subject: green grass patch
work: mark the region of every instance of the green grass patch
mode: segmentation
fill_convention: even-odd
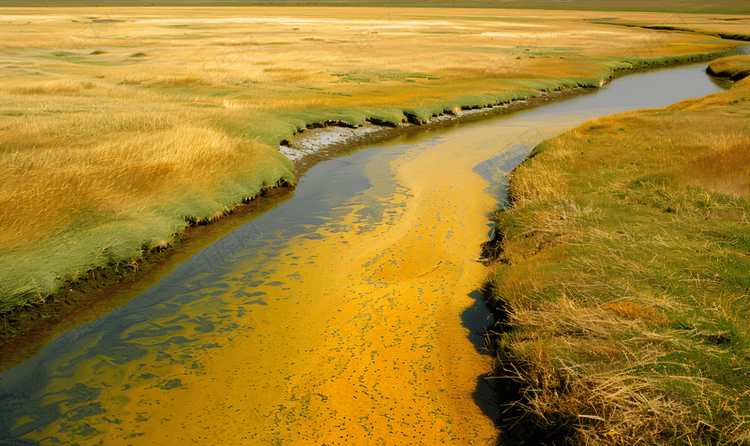
[[[547,18],[537,17],[507,17],[485,16],[477,15],[479,16],[404,16],[412,20],[455,20],[478,21],[503,22],[509,22],[513,23],[522,22],[535,22],[548,20]]]
[[[461,96],[451,101],[447,101],[416,107],[403,108],[357,107],[333,107],[303,110],[269,115],[262,119],[262,124],[249,127],[244,124],[245,119],[237,116],[226,116],[216,119],[215,124],[233,136],[256,138],[261,142],[276,147],[282,142],[290,139],[297,133],[315,124],[324,123],[357,127],[369,122],[381,125],[394,126],[408,121],[415,124],[424,124],[431,118],[463,110],[482,108],[499,105],[536,96],[541,92],[530,90],[513,90],[493,94]]]
[[[525,80],[511,81],[511,83],[529,89],[543,91],[557,91],[565,89],[578,88],[595,88],[600,86],[602,79],[598,77],[587,78],[585,77],[575,77],[573,78],[561,78],[541,79]]]
[[[482,108],[504,104],[514,101],[530,98],[538,95],[540,91],[524,90],[512,90],[494,94],[461,96],[451,101],[447,101],[423,106],[404,109],[404,113],[410,122],[421,124],[426,123],[430,118],[453,112],[457,110],[464,110]]]
[[[376,83],[382,81],[409,81],[418,79],[431,80],[437,80],[441,79],[440,77],[424,73],[415,73],[403,72],[395,70],[383,70],[379,71],[362,71],[342,73],[332,73],[331,75],[340,79],[335,82],[355,82]]]
[[[422,30],[424,31],[419,31],[420,34],[427,34],[442,35],[446,35],[459,34],[461,33],[457,31],[445,30]]]
[[[83,56],[73,55],[64,55],[66,56],[52,54],[54,55],[38,55],[30,56],[36,58],[52,60],[62,61],[70,63],[84,65],[107,66],[119,66],[123,64],[120,62],[111,61],[89,60]],[[65,52],[65,54],[75,54],[73,53],[69,53]],[[62,51],[57,54],[63,53]]]
[[[539,47],[533,46],[529,47],[525,46],[514,46],[510,47],[494,46],[469,46],[465,47],[451,47],[452,50],[493,54],[503,54],[529,56],[547,56],[565,54],[572,54],[582,49],[579,47]]]
[[[502,365],[495,373],[511,380],[518,389],[519,400],[510,403],[524,429],[506,425],[510,442],[524,440],[522,433],[532,428],[543,437],[563,434],[571,444],[732,444],[750,440],[744,416],[750,412],[750,229],[750,129],[746,124],[749,108],[740,100],[750,92],[748,84],[739,84],[732,90],[698,100],[685,101],[663,110],[647,110],[598,119],[537,146],[526,161],[513,171],[509,192],[510,205],[493,216],[500,242],[496,247],[496,271],[488,286],[487,303],[506,324],[496,327],[492,345]]]
[[[590,22],[605,25],[610,25],[641,28],[662,31],[668,31],[703,34],[723,38],[721,39],[733,40],[750,41],[750,34],[724,32],[718,31],[709,31],[681,26],[677,26],[661,24],[650,24],[634,22],[618,21],[597,21],[595,20]]]

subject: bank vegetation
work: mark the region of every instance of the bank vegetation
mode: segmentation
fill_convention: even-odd
[[[498,239],[486,248],[496,256],[496,271],[487,284],[487,300],[498,321],[488,332],[488,346],[496,355],[494,377],[501,401],[508,406],[502,427],[509,445],[531,440],[551,443],[619,445],[652,444],[746,444],[750,439],[747,415],[750,411],[750,245],[750,129],[750,82],[745,78],[728,91],[675,104],[664,109],[630,112],[594,120],[539,145],[512,174],[508,207],[494,214]]]

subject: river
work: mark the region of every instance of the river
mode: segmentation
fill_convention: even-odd
[[[300,181],[294,196],[200,251],[135,299],[102,318],[58,336],[36,356],[0,375],[0,440],[15,444],[326,444],[495,444],[497,435],[483,377],[492,361],[482,354],[480,337],[475,333],[488,322],[478,290],[488,271],[478,260],[479,245],[488,239],[488,214],[504,202],[505,173],[522,160],[535,144],[596,117],[632,109],[662,107],[680,100],[722,91],[704,74],[705,64],[633,74],[617,79],[599,91],[541,107],[394,139],[314,166]]]

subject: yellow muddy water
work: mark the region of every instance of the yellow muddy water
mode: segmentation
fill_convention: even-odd
[[[262,239],[275,238],[265,255],[254,255],[255,248],[234,249],[240,244],[231,240],[230,265],[211,265],[206,274],[193,267],[194,275],[162,292],[177,296],[145,307],[152,313],[142,321],[143,310],[128,310],[118,320],[122,328],[105,327],[77,337],[73,343],[82,345],[71,354],[53,360],[52,371],[61,376],[46,385],[44,403],[47,408],[58,402],[61,416],[32,437],[107,444],[304,444],[413,444],[460,443],[492,444],[497,435],[493,422],[474,401],[478,378],[489,370],[488,358],[479,354],[460,315],[478,302],[476,292],[485,273],[476,253],[487,238],[486,214],[497,207],[497,201],[483,192],[489,182],[471,170],[480,162],[497,154],[497,145],[475,149],[454,137],[429,144],[401,144],[374,156],[361,153],[331,162],[361,175],[362,190],[350,196],[322,192],[307,217],[319,224],[298,223],[310,229],[289,238],[282,226],[257,222],[249,235]],[[341,175],[354,179],[356,175],[335,168],[321,177],[334,184]],[[75,395],[96,393],[96,398],[71,400],[71,384]]]
[[[403,191],[390,197],[391,213],[372,228],[355,213],[370,200],[365,197],[334,229],[325,225],[311,234],[322,236],[305,238],[279,253],[281,260],[269,280],[286,284],[274,294],[287,304],[256,307],[246,317],[246,324],[268,332],[267,336],[251,336],[234,343],[203,374],[189,400],[205,402],[196,407],[180,408],[182,422],[197,425],[208,418],[222,428],[212,430],[216,440],[240,443],[246,440],[269,443],[273,440],[319,444],[433,444],[445,441],[491,440],[495,435],[491,421],[483,415],[472,399],[477,377],[488,370],[485,362],[472,345],[457,315],[474,301],[467,295],[478,288],[482,268],[470,254],[486,237],[486,227],[481,217],[495,202],[487,197],[465,200],[487,185],[477,174],[464,179],[451,174],[452,165],[470,172],[477,159],[469,156],[455,164],[457,146],[448,144],[412,156],[406,155],[393,161]],[[185,442],[195,434],[177,431],[172,433]]]
[[[591,117],[613,111],[607,98],[596,112],[588,105],[597,94],[526,112],[383,144],[314,166],[302,180],[293,198],[227,235],[188,260],[139,297],[101,319],[56,338],[37,356],[0,375],[0,440],[45,444],[159,445],[172,444],[293,445],[376,444],[495,444],[497,433],[492,420],[477,401],[480,377],[489,370],[489,358],[481,354],[473,330],[484,325],[477,292],[486,273],[476,254],[488,235],[487,213],[497,208],[504,171],[524,157],[532,146]],[[637,81],[619,95],[629,100],[643,84]],[[671,70],[665,81],[673,84],[679,70]],[[704,66],[689,71],[696,79]]]
[[[181,412],[180,421],[198,426],[205,419],[220,427],[205,435],[229,443],[307,442],[314,444],[433,444],[448,441],[489,443],[496,435],[492,424],[472,400],[477,377],[487,371],[487,363],[475,350],[458,315],[475,301],[467,295],[478,288],[483,269],[471,253],[486,239],[486,225],[481,217],[494,206],[494,200],[481,194],[471,200],[487,183],[477,175],[455,176],[456,169],[468,173],[481,158],[457,156],[462,148],[446,143],[426,152],[404,155],[392,162],[401,189],[389,198],[387,216],[373,226],[356,213],[370,198],[353,207],[336,227],[323,226],[311,234],[321,236],[305,238],[280,252],[280,260],[269,280],[284,283],[274,294],[286,304],[255,307],[239,325],[250,325],[266,332],[267,336],[252,335],[229,345],[224,339],[215,340],[225,348],[192,388],[196,389],[189,399],[202,404],[171,409]],[[192,438],[195,432],[172,431],[182,442]],[[157,424],[149,435],[157,435],[162,428]]]

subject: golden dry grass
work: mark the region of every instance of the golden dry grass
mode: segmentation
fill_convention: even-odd
[[[689,159],[684,168],[680,173],[680,179],[686,184],[703,188],[713,192],[717,192],[737,197],[750,198],[750,141],[746,136],[715,134],[707,138],[703,137],[695,146],[706,149],[700,151],[700,154]]]
[[[238,165],[252,171],[256,158],[263,156],[263,148],[256,143],[231,138],[211,128],[182,124],[157,123],[165,128],[145,133],[114,134],[84,141],[64,136],[52,137],[25,129],[14,132],[7,131],[2,136],[14,142],[20,140],[33,140],[38,142],[37,146],[23,151],[13,150],[0,152],[0,159],[5,167],[0,174],[3,189],[0,195],[0,244],[11,248],[35,240],[56,225],[68,223],[76,216],[76,211],[92,209],[103,214],[131,212],[151,204],[149,200],[171,193],[174,187],[210,189],[217,186],[223,173],[236,170]],[[31,218],[27,216],[43,216],[43,218]]]
[[[514,382],[520,391],[514,404],[520,428],[507,427],[511,441],[538,434],[559,440],[562,434],[573,444],[722,444],[750,437],[743,419],[750,406],[747,309],[748,225],[748,104],[750,83],[742,82],[727,92],[682,102],[662,110],[631,112],[598,119],[540,145],[533,156],[512,172],[511,193],[512,205],[495,216],[503,239],[495,277],[491,280],[492,305],[502,305],[508,330],[497,334],[490,345],[499,354],[496,373]]]
[[[727,77],[734,81],[738,81],[750,75],[750,56],[735,56],[731,57],[725,58],[712,62],[707,70],[710,74],[721,77]]]

